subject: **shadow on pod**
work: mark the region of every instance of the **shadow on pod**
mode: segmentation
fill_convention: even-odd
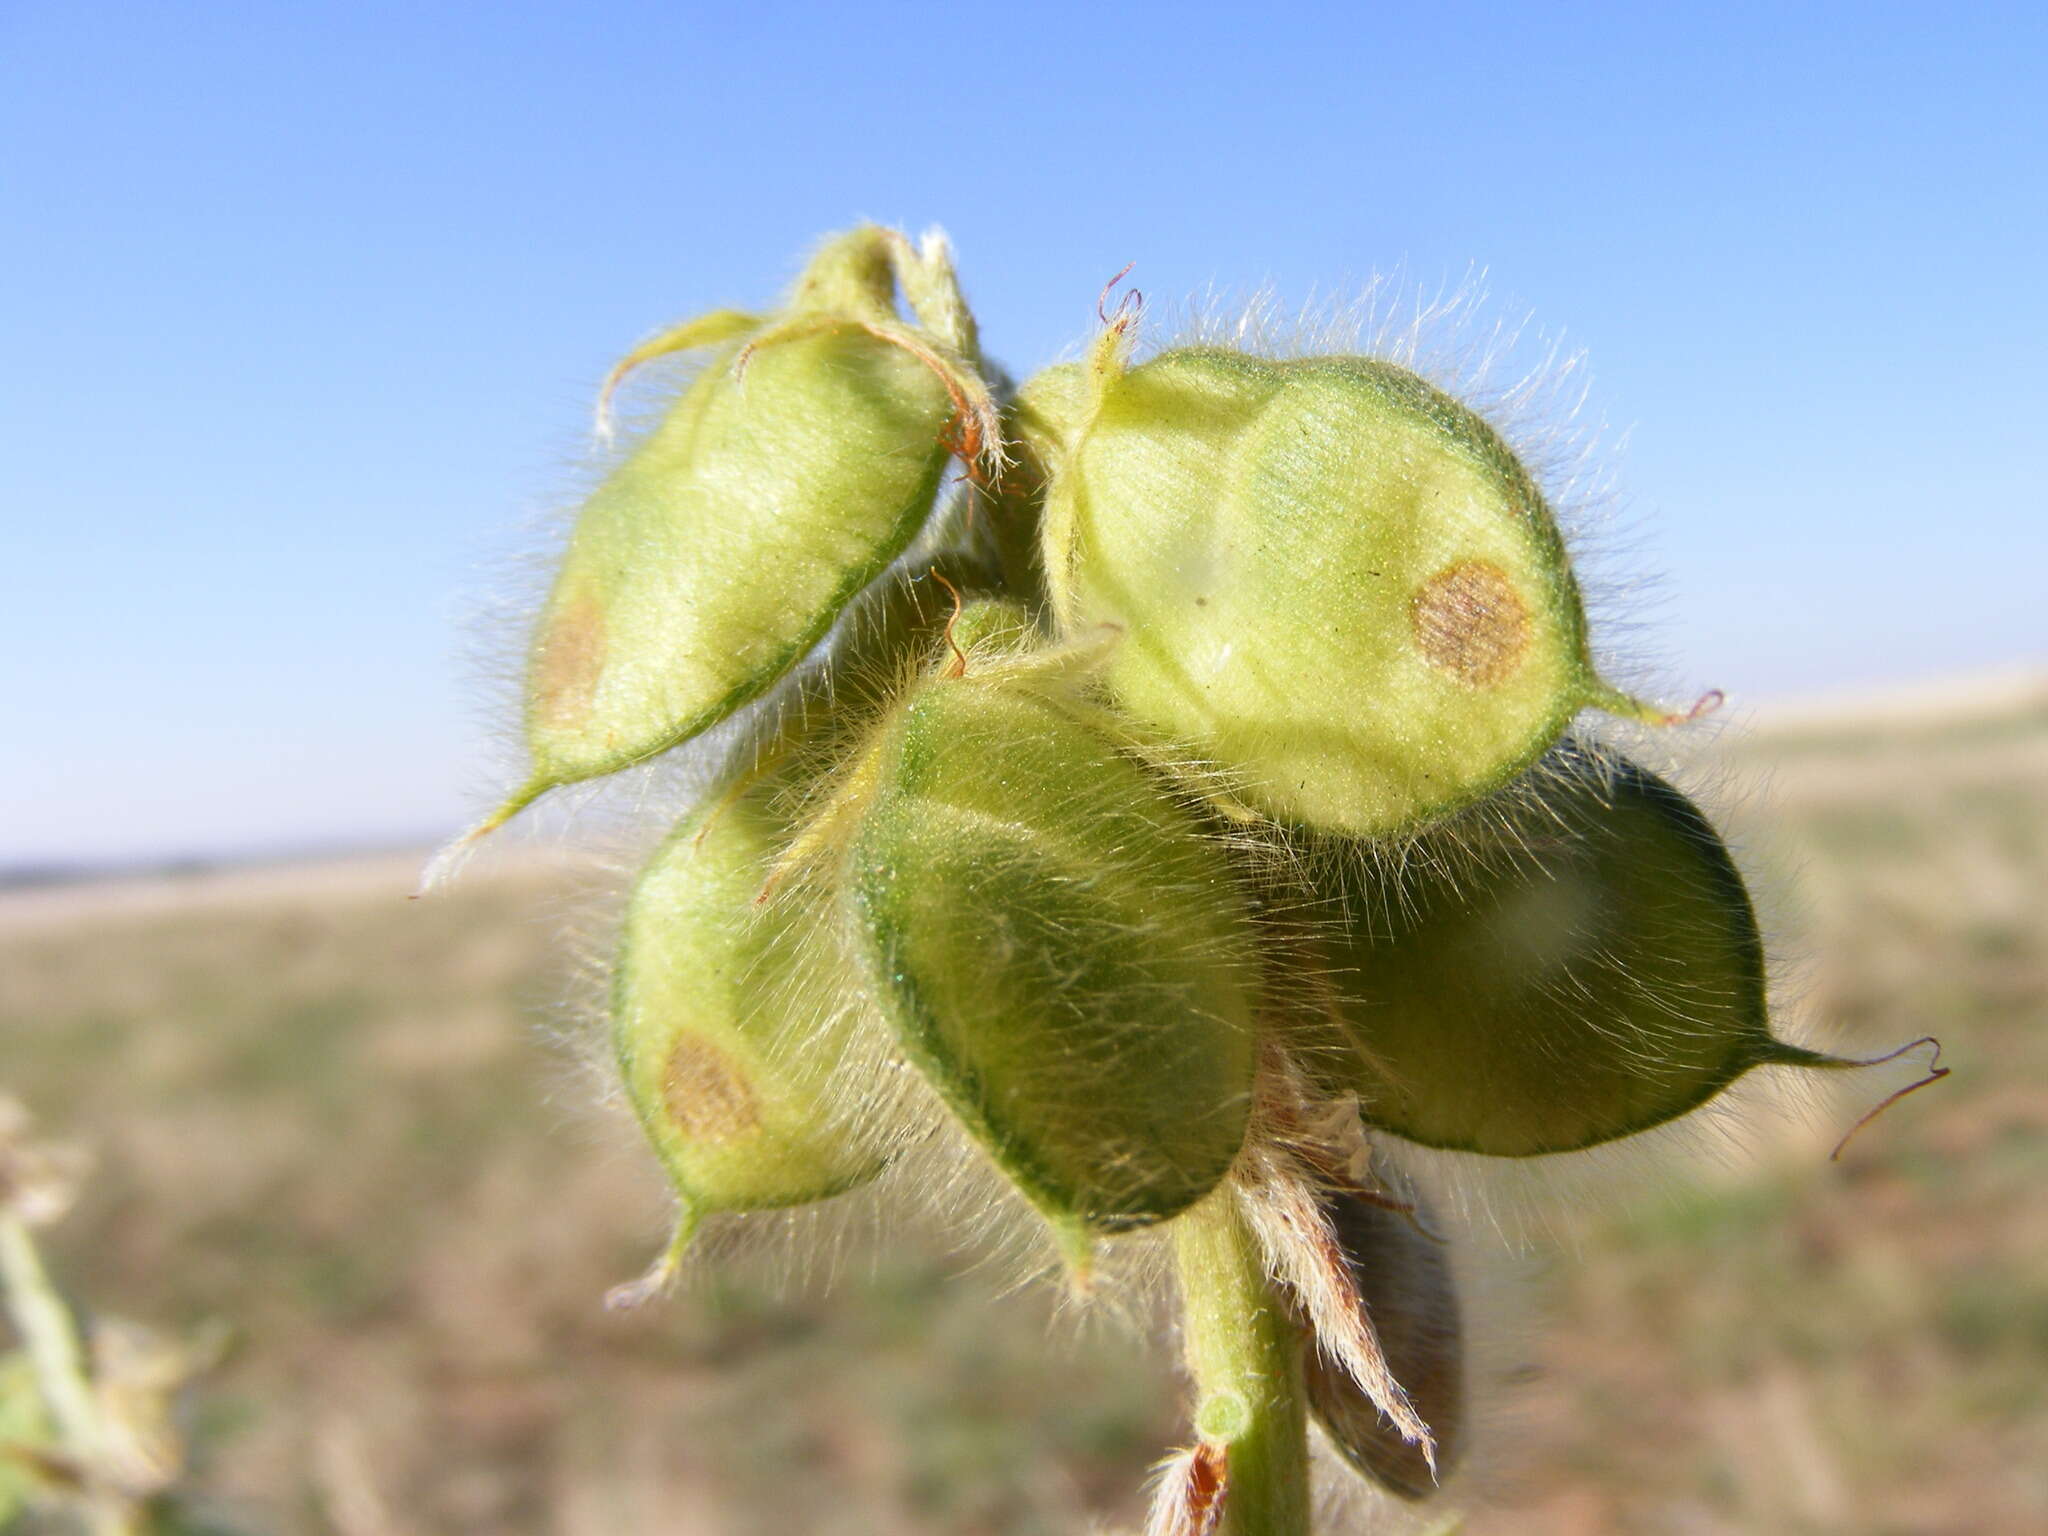
[[[1072,653],[1033,657],[1003,648],[1028,641],[1021,610],[996,603],[969,607],[956,628],[957,657],[917,687],[879,731],[840,806],[826,814],[845,842],[841,883],[867,973],[903,1049],[993,1161],[1048,1219],[1070,1260],[1084,1270],[1091,1236],[1163,1220],[1200,1198],[1225,1175],[1245,1135],[1251,1087],[1255,969],[1249,921],[1226,859],[1189,812],[1109,735],[1068,672]]]
[[[1769,1027],[1764,948],[1748,892],[1722,840],[1690,799],[1650,771],[1567,744],[1511,795],[1457,827],[1425,835],[1400,853],[1333,861],[1317,873],[1309,946],[1325,976],[1328,1053],[1308,1053],[1317,1068],[1357,1095],[1367,1124],[1428,1146],[1515,1157],[1571,1151],[1648,1130],[1702,1106],[1742,1074],[1764,1064],[1843,1069],[1872,1064],[1828,1056],[1772,1038]]]

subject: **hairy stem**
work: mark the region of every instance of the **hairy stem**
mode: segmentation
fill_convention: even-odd
[[[1236,1184],[1227,1182],[1173,1223],[1182,1302],[1186,1361],[1198,1391],[1196,1429],[1203,1440],[1227,1451],[1227,1493],[1219,1536],[1310,1536],[1306,1415],[1300,1347],[1296,1332],[1269,1278],[1260,1245],[1244,1217]]]

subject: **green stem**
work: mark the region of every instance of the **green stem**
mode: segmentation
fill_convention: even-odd
[[[100,1420],[75,1324],[45,1271],[25,1223],[14,1215],[0,1213],[0,1290],[29,1357],[40,1393],[67,1450],[85,1462],[96,1458],[101,1444]]]
[[[1298,1331],[1271,1286],[1261,1248],[1243,1216],[1235,1186],[1227,1183],[1172,1224],[1181,1291],[1186,1360],[1199,1394],[1195,1427],[1203,1440],[1227,1447],[1229,1480],[1221,1536],[1310,1536],[1306,1414]]]
[[[0,1294],[29,1357],[40,1394],[66,1452],[88,1477],[82,1511],[91,1536],[145,1536],[155,1527],[145,1507],[101,1483],[101,1458],[106,1446],[106,1431],[73,1316],[56,1291],[25,1223],[16,1216],[0,1212]]]

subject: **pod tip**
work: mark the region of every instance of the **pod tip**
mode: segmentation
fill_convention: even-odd
[[[686,1206],[680,1210],[671,1237],[661,1253],[647,1271],[636,1279],[613,1287],[606,1292],[604,1304],[607,1311],[621,1312],[634,1310],[666,1294],[671,1290],[680,1271],[682,1260],[701,1218],[693,1208]]]
[[[462,832],[436,851],[424,865],[417,885],[409,899],[416,900],[435,893],[457,876],[473,855],[479,842],[502,826],[537,798],[548,787],[545,783],[529,782],[480,822]]]
[[[1062,1261],[1067,1292],[1070,1299],[1084,1304],[1093,1298],[1095,1287],[1095,1237],[1084,1221],[1063,1215],[1050,1220],[1051,1232]]]
[[[1588,705],[1620,718],[1632,720],[1655,727],[1668,728],[1693,723],[1718,711],[1726,702],[1725,692],[1717,688],[1705,691],[1686,709],[1674,710],[1653,702],[1640,699],[1600,682],[1586,700]]]

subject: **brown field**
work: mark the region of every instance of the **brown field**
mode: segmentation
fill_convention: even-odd
[[[0,1086],[98,1154],[86,1199],[47,1241],[65,1284],[87,1309],[185,1327],[225,1318],[239,1342],[190,1402],[201,1503],[221,1524],[246,1533],[626,1533],[1021,1536],[1135,1522],[1143,1470],[1174,1438],[1181,1405],[1166,1341],[1099,1321],[1056,1319],[1049,1293],[957,1256],[919,1228],[845,1240],[832,1287],[767,1284],[772,1257],[702,1267],[678,1298],[630,1317],[602,1311],[603,1290],[640,1269],[662,1235],[662,1191],[629,1132],[553,1034],[569,968],[556,936],[574,872],[536,857],[506,860],[436,901],[406,902],[413,862],[393,859],[0,894]],[[1785,871],[1804,913],[1787,934],[1812,1030],[1851,1053],[1937,1033],[1955,1076],[1893,1108],[1831,1165],[1826,1149],[1856,1108],[1831,1099],[1822,1125],[1776,1120],[1738,1166],[1667,1166],[1594,1206],[1557,1202],[1555,1241],[1520,1259],[1522,1384],[1503,1406],[1469,1533],[2023,1532],[2048,1523],[2048,690],[1968,709],[1778,726],[1726,751],[1738,783],[1769,782],[1737,824],[1765,870]]]

